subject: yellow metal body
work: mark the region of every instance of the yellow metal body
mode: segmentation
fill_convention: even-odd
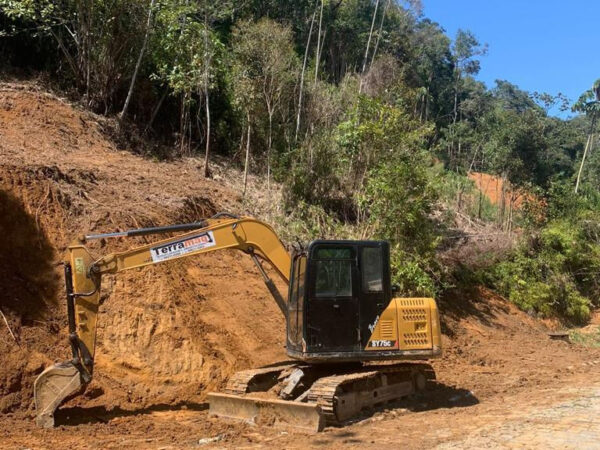
[[[404,353],[414,352],[419,353],[423,350],[432,350],[432,357],[441,354],[441,335],[438,306],[433,298],[393,298],[386,309],[382,313],[374,328],[365,350],[370,351],[385,350],[399,350]]]

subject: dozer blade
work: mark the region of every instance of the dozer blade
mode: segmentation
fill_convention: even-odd
[[[208,393],[209,414],[216,416],[242,420],[258,424],[279,427],[291,427],[314,432],[323,431],[325,420],[319,406],[315,403],[305,403],[273,399],[274,400],[245,396],[216,393]]]
[[[62,363],[56,364],[43,371],[37,378],[34,384],[34,395],[37,414],[36,421],[37,425],[44,428],[52,428],[54,425],[54,414],[56,410],[65,399],[81,390],[84,385],[80,372],[72,363],[67,361]]]

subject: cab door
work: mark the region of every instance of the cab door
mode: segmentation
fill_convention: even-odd
[[[370,337],[382,313],[387,307],[391,299],[390,285],[389,260],[389,243],[381,241],[365,241],[359,248],[360,280],[359,307],[361,338],[362,349],[366,347]]]
[[[360,349],[359,332],[358,269],[356,247],[349,244],[327,243],[321,243],[312,246],[310,252],[309,293],[305,309],[308,352],[341,352],[356,351]]]

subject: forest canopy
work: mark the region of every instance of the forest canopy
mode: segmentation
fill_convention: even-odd
[[[543,316],[557,315],[580,323],[588,319],[591,307],[600,305],[600,288],[597,281],[600,268],[600,162],[595,134],[600,105],[600,83],[590,79],[590,88],[573,104],[560,93],[527,92],[505,79],[489,87],[476,79],[489,47],[466,29],[449,36],[441,26],[423,15],[420,0],[250,0],[245,2],[192,0],[0,0],[0,70],[19,76],[44,76],[50,83],[96,113],[115,118],[124,140],[137,136],[149,143],[142,152],[159,157],[205,156],[202,176],[211,176],[210,161],[216,154],[244,170],[244,187],[251,172],[283,186],[286,230],[302,239],[336,236],[389,239],[393,247],[394,280],[406,294],[430,295],[456,286],[466,279],[491,286],[524,309]],[[495,234],[510,243],[481,264],[475,249],[454,260],[439,258],[461,246],[468,250],[471,236]],[[499,198],[492,202],[476,188],[471,174],[492,175],[502,187]],[[548,114],[553,107],[575,112],[574,118],[562,119]]]

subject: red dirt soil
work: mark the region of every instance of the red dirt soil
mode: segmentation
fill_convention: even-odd
[[[468,177],[475,182],[475,186],[488,198],[493,205],[498,205],[501,201],[504,183],[502,179],[496,176],[478,172],[469,172]],[[512,186],[506,186],[505,199],[507,206],[512,201],[515,208],[520,208],[525,200],[527,199],[527,195],[520,192],[513,191]]]
[[[170,162],[156,162],[118,149],[105,134],[105,121],[31,85],[0,83],[0,307],[19,342],[15,342],[4,323],[0,320],[0,448],[123,448],[184,448],[197,446],[202,438],[216,438],[210,445],[231,447],[250,446],[303,447],[312,446],[374,446],[401,443],[409,448],[428,447],[460,435],[462,427],[481,422],[487,412],[548,401],[549,391],[566,383],[581,383],[598,376],[599,368],[586,362],[600,359],[600,351],[549,340],[546,324],[530,317],[493,293],[478,288],[469,293],[451,293],[441,300],[445,356],[434,363],[438,378],[424,398],[392,405],[343,428],[332,428],[317,436],[209,419],[204,400],[207,392],[219,389],[234,371],[286,359],[284,348],[284,321],[251,261],[244,255],[225,251],[126,273],[104,283],[105,301],[100,311],[95,377],[85,394],[64,405],[56,416],[60,426],[53,430],[40,430],[33,424],[32,382],[46,365],[69,358],[60,261],[70,239],[79,234],[196,220],[222,210],[247,214],[236,192],[222,182],[202,178],[202,161],[192,158]],[[93,248],[99,255],[148,241],[142,238],[97,243]],[[450,427],[444,436],[435,431]]]

